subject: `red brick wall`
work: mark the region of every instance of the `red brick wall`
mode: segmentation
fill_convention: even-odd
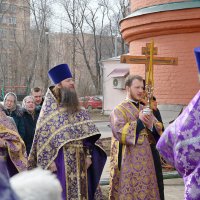
[[[168,3],[175,2],[184,2],[184,0],[132,0],[131,3],[131,11],[133,11],[137,10],[141,8],[147,7],[155,5]]]
[[[158,56],[169,57],[178,57],[178,66],[174,66],[160,65],[154,67],[155,85],[155,95],[161,104],[188,104],[191,99],[196,93],[199,90],[200,86],[198,82],[198,74],[193,51],[194,47],[200,46],[200,33],[186,33],[188,34],[183,34],[167,35],[154,37],[154,43],[157,48],[158,46]],[[130,43],[130,53],[134,55],[141,55],[141,47],[146,45],[146,43],[151,41],[151,38],[142,39],[136,40]],[[130,73],[142,75],[144,78],[144,65],[133,65],[130,71]]]

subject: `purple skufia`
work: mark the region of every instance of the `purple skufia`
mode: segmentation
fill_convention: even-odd
[[[56,84],[57,84],[64,80],[68,78],[72,78],[72,75],[69,68],[67,64],[62,64],[58,65],[49,70],[48,74],[51,79],[55,85]]]
[[[199,73],[200,73],[200,47],[196,47],[195,49],[194,47],[195,58],[196,56],[196,61]]]

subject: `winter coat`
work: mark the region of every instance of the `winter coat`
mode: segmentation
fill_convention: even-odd
[[[14,111],[10,111],[7,109],[5,109],[5,111],[6,115],[12,117],[14,120],[17,127],[17,129],[19,133],[22,138],[23,139],[25,135],[25,130],[24,123],[22,115],[23,115],[23,111],[19,105],[17,105],[16,109]]]
[[[29,155],[31,148],[35,132],[36,124],[39,116],[40,110],[40,108],[36,108],[34,114],[35,115],[31,115],[25,108],[23,111],[23,118],[25,129],[24,144],[25,142],[27,153],[27,155]]]

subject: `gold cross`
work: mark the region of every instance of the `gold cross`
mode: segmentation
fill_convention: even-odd
[[[147,92],[151,92],[151,96],[153,94],[154,80],[153,65],[177,65],[178,63],[178,58],[176,57],[156,57],[155,54],[156,56],[158,52],[158,48],[156,47],[154,47],[154,42],[152,41],[151,43],[147,43],[146,46],[147,47],[142,47],[142,55],[144,56],[123,55],[121,55],[120,61],[121,63],[134,64],[145,64],[145,81],[146,85],[145,87]],[[150,90],[152,91],[149,91]],[[149,102],[150,104],[150,101]]]

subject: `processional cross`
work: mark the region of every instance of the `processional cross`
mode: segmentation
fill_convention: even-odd
[[[153,65],[177,65],[178,63],[178,58],[172,57],[155,57],[156,54],[157,56],[158,48],[156,47],[154,47],[154,42],[152,41],[151,43],[147,43],[146,46],[147,47],[142,47],[142,54],[143,56],[123,55],[121,55],[120,61],[121,63],[134,64],[145,64],[145,89],[146,93],[147,101],[148,102],[146,108],[145,107],[146,112],[151,112],[151,103],[153,95],[154,85],[154,75],[153,70],[154,72]]]

